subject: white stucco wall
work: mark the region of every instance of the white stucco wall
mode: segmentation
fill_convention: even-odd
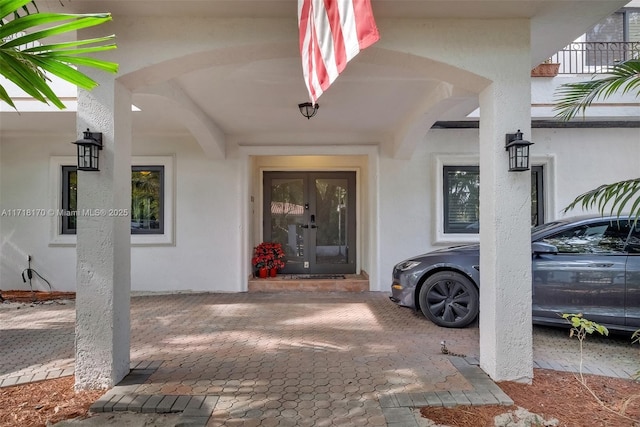
[[[632,91],[625,93],[618,91],[605,98],[597,98],[586,110],[584,116],[581,111],[574,120],[585,120],[589,121],[598,120],[634,120],[640,116],[640,105],[636,91]],[[561,85],[580,82],[591,79],[591,75],[580,75],[560,74],[553,78],[531,78],[532,117],[543,119],[555,119],[557,113],[554,109],[556,103],[560,98],[557,90]],[[596,75],[592,78],[602,78],[606,75]]]
[[[167,191],[174,190],[174,244],[133,245],[131,252],[132,262],[132,291],[138,291],[214,291],[240,291],[240,237],[241,221],[238,211],[241,180],[237,160],[212,161],[205,158],[200,147],[190,137],[182,135],[168,136],[134,136],[133,156],[174,156],[174,183],[166,183]],[[37,216],[10,216],[5,212],[0,225],[2,240],[2,261],[0,265],[0,289],[28,289],[28,284],[23,283],[20,274],[27,266],[27,255],[33,255],[32,267],[50,281],[55,290],[75,290],[76,258],[75,245],[51,245],[51,221],[46,212]],[[4,196],[0,203],[0,209],[52,209],[49,185],[50,156],[75,156],[74,146],[70,144],[71,136],[27,137],[4,137],[0,149],[0,193]],[[34,289],[48,290],[46,283],[34,279]]]
[[[192,137],[182,135],[134,136],[133,156],[174,156],[174,208],[175,228],[174,245],[132,246],[132,291],[241,291],[244,280],[241,239],[242,219],[237,210],[245,201],[240,187],[244,181],[240,159],[231,158],[224,161],[207,160]],[[371,290],[387,291],[392,266],[404,258],[439,247],[450,245],[451,241],[439,241],[436,218],[442,207],[438,180],[442,171],[437,169],[438,159],[447,164],[478,164],[478,129],[431,130],[420,144],[411,160],[395,160],[382,151],[374,161],[379,163],[378,175],[362,157],[345,157],[332,167],[360,168],[359,189],[361,267],[372,276]],[[640,169],[640,155],[637,151],[640,129],[534,129],[531,139],[533,163],[545,166],[546,221],[563,216],[561,210],[578,194],[601,184],[636,177]],[[5,212],[0,225],[2,244],[2,261],[0,265],[0,289],[29,289],[19,276],[27,266],[27,255],[33,255],[32,267],[50,281],[56,290],[75,290],[75,246],[50,246],[51,220],[45,216],[11,216]],[[49,166],[50,156],[74,156],[74,149],[67,135],[36,135],[29,137],[5,136],[0,147],[0,209],[50,209]],[[272,157],[270,161],[256,163],[256,167],[293,167],[283,158]],[[369,241],[375,238],[377,228],[379,255],[371,251]],[[379,194],[371,206],[371,191],[377,182]],[[33,280],[36,289],[46,289],[45,282]],[[371,209],[378,209],[378,215],[370,215]],[[259,192],[256,186],[253,194],[256,198]]]
[[[478,149],[478,129],[435,129],[430,131],[424,141],[419,145],[411,160],[397,160],[384,155],[380,156],[380,264],[381,278],[389,283],[380,285],[384,291],[389,286],[391,270],[395,263],[414,255],[453,244],[449,238],[443,239],[438,235],[436,218],[442,209],[442,195],[439,186],[442,170],[435,167],[438,158],[442,158],[444,163],[450,165],[479,164]],[[640,170],[640,155],[637,151],[640,129],[533,129],[531,139],[534,144],[531,149],[532,165],[544,165],[545,221],[585,213],[579,209],[564,215],[561,211],[576,195],[602,184],[637,177]],[[454,243],[479,242],[478,235],[460,239]]]

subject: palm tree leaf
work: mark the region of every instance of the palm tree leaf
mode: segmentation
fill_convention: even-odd
[[[0,65],[2,65],[3,75],[31,96],[43,102],[47,102],[42,95],[36,88],[36,84],[31,81],[37,78],[43,80],[45,78],[33,70],[28,68],[30,65],[17,61],[8,54],[4,52],[0,51]]]
[[[94,68],[113,73],[117,72],[118,68],[118,64],[111,62],[98,59],[94,58],[84,57],[78,57],[72,56],[68,57],[55,55],[56,56],[43,56],[39,55],[38,57],[42,59],[49,59],[56,60],[62,63],[71,64],[79,66],[84,66]]]
[[[16,107],[12,100],[2,85],[0,85],[0,99],[8,104],[13,108],[16,109]]]
[[[44,70],[65,80],[85,90],[90,90],[96,87],[98,83],[89,77],[64,63],[52,60],[48,60],[37,57],[30,57],[29,60],[37,66]]]
[[[47,37],[70,32],[98,25],[111,20],[112,19],[110,14],[95,14],[91,15],[61,15],[63,16],[67,16],[74,21],[64,23],[53,27],[27,34],[23,36],[15,38],[4,44],[1,47],[5,48],[21,46]],[[60,14],[50,14],[54,20],[57,21],[56,17]],[[28,19],[29,17],[19,18],[22,19]]]
[[[637,197],[630,210],[630,214],[634,219],[633,227],[634,225],[634,228],[637,222],[640,217],[640,197]]]
[[[612,66],[607,71],[610,76],[585,82],[564,84],[558,87],[556,94],[557,101],[554,110],[558,112],[555,116],[565,120],[569,120],[575,117],[580,112],[584,113],[594,100],[608,97],[617,92],[626,93],[636,90],[640,87],[640,59],[634,58]],[[583,210],[596,207],[599,212],[604,215],[608,205],[610,208],[610,213],[619,216],[631,205],[630,214],[634,219],[634,227],[640,217],[640,177],[608,185],[604,185],[584,193],[575,198],[562,212],[566,212],[580,205]]]
[[[32,0],[0,0],[0,74],[8,79],[33,98],[46,103],[50,102],[64,110],[64,105],[51,89],[45,72],[58,76],[84,89],[94,88],[98,83],[78,70],[74,66],[85,66],[115,73],[119,66],[112,62],[100,59],[80,56],[115,49],[114,35],[81,40],[45,44],[41,42],[44,38],[68,33],[98,25],[111,20],[111,15],[107,13],[95,14],[72,14],[40,13]],[[0,99],[15,108],[5,89],[1,88]],[[28,9],[35,6],[36,14]]]
[[[640,59],[631,59],[612,66],[607,72],[612,75],[599,79],[595,79],[590,81],[564,84],[558,87],[555,94],[556,104],[553,110],[557,112],[556,116],[564,120],[570,120],[580,113],[584,114],[586,110],[592,103],[595,100],[608,97],[619,91],[625,93],[632,90],[640,85]]]
[[[4,38],[9,35],[14,36],[20,34],[24,31],[41,25],[50,24],[60,21],[67,21],[72,19],[77,15],[67,14],[41,13],[19,17],[10,21],[1,27],[0,28],[0,38]]]
[[[637,196],[640,194],[640,178],[636,178],[609,184],[602,185],[594,189],[586,192],[576,197],[563,211],[565,213],[580,205],[584,210],[596,207],[599,212],[604,215],[608,206],[610,206],[610,213],[620,215],[629,207],[629,203],[633,201],[631,207],[631,211],[637,211],[640,207],[640,197]]]
[[[558,99],[553,110],[559,112],[555,115],[565,120],[569,120],[581,112],[584,114],[585,110],[591,105],[593,101],[603,96],[603,92],[615,81],[615,77],[607,77],[602,79],[583,82],[562,84],[556,91],[556,96]]]
[[[4,52],[0,51],[0,63],[4,62],[7,66],[2,68],[3,75],[13,82],[21,89],[31,96],[42,102],[48,103],[47,99],[51,101],[55,106],[61,109],[65,109],[65,106],[46,83],[45,78],[31,67],[32,66],[21,61]]]
[[[637,188],[632,188],[635,186],[624,186],[624,191],[618,193],[616,199],[612,205],[611,210],[612,215],[616,206],[617,206],[617,211],[616,213],[619,217],[623,212],[625,207],[629,202],[633,196],[637,193]]]
[[[35,46],[27,49],[22,50],[22,52],[27,53],[34,53],[48,51],[66,51],[72,48],[89,44],[96,44],[114,40],[116,35],[110,35],[110,36],[88,39],[73,41],[51,44]],[[103,46],[114,46],[115,48],[115,43],[111,43]]]
[[[0,3],[0,19],[3,19],[9,15],[14,14],[18,9],[23,8],[28,4],[32,2],[32,0],[6,0]]]

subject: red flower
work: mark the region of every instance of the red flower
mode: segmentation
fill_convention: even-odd
[[[285,254],[280,243],[268,242],[263,242],[254,248],[254,255],[252,259],[252,265],[256,268],[273,268],[280,269],[285,266]]]

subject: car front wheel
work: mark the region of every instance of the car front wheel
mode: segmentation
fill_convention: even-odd
[[[439,326],[457,328],[466,326],[475,320],[479,311],[479,296],[475,285],[466,277],[460,273],[449,271],[443,271],[434,274],[428,278],[421,288],[419,296],[420,309],[426,317]]]

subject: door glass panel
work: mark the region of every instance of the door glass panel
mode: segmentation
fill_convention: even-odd
[[[271,241],[281,243],[286,254],[287,264],[299,264],[303,262],[304,251],[303,229],[305,209],[304,208],[304,180],[300,178],[277,179],[275,178],[271,180],[270,226],[271,236]]]
[[[355,172],[281,172],[264,172],[264,241],[281,243],[286,255],[285,266],[280,272],[286,274],[353,274],[356,269],[356,201]]]
[[[349,231],[347,227],[349,222],[347,217],[348,185],[347,179],[338,179],[316,178],[315,182],[316,202],[315,218],[311,218],[311,226],[315,225],[316,238],[315,243],[315,264],[346,264],[348,257],[346,241]]]

